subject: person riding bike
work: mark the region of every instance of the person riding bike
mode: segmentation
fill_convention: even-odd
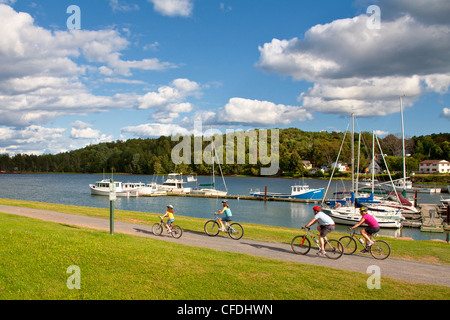
[[[223,207],[221,211],[215,213],[215,215],[219,215],[223,213],[225,213],[225,215],[223,218],[219,218],[220,229],[221,231],[225,231],[225,227],[223,223],[223,221],[231,221],[232,219],[232,213],[229,207],[228,202],[229,201],[223,200],[222,203]]]
[[[366,246],[361,252],[368,252],[367,248],[373,245],[374,243],[371,238],[371,236],[379,231],[380,229],[379,225],[376,219],[368,213],[368,211],[366,207],[361,207],[360,209],[360,213],[362,216],[361,220],[355,225],[349,229],[352,230],[358,227],[362,224],[364,223],[368,226],[365,229],[361,230],[360,234],[365,238]]]
[[[313,209],[314,214],[314,218],[310,220],[307,225],[302,228],[308,228],[312,225],[318,222],[317,230],[320,232],[319,239],[320,249],[318,253],[320,255],[325,255],[325,238],[327,234],[335,229],[335,224],[332,218],[321,211],[321,206],[314,206]]]
[[[166,225],[167,228],[169,233],[172,232],[171,227],[172,223],[175,221],[174,214],[174,210],[172,205],[168,205],[167,208],[166,213],[162,216],[161,217],[162,220],[164,217],[168,217],[168,219]]]

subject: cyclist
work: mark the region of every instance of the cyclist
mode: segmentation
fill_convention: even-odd
[[[174,210],[172,205],[168,205],[166,211],[166,213],[162,216],[161,217],[162,220],[164,217],[168,217],[168,219],[166,225],[167,228],[169,233],[171,233],[172,232],[171,227],[172,223],[175,221],[174,214]]]
[[[310,220],[307,225],[302,228],[308,228],[312,225],[318,222],[317,230],[320,232],[319,239],[320,249],[318,253],[320,256],[325,254],[324,244],[325,246],[325,239],[328,233],[335,229],[335,224],[332,218],[321,211],[321,206],[314,206],[313,209],[314,214],[314,218]]]
[[[217,215],[221,215],[219,214],[225,213],[225,215],[223,218],[219,218],[220,230],[222,231],[226,231],[224,226],[223,221],[231,221],[232,219],[232,213],[229,207],[228,202],[227,200],[223,200],[222,203],[223,207],[221,211],[214,213]]]
[[[350,228],[350,230],[352,230],[360,226],[360,225],[364,223],[368,226],[364,229],[360,231],[361,235],[365,238],[366,246],[361,252],[368,252],[367,248],[373,245],[374,243],[371,239],[370,237],[374,234],[380,230],[379,224],[375,218],[369,214],[368,215],[368,211],[366,207],[361,207],[360,209],[360,213],[362,216],[361,220],[360,220],[357,224]]]

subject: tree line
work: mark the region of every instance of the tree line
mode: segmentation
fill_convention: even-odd
[[[0,154],[0,172],[58,172],[91,173],[108,172],[136,174],[166,174],[172,172],[181,172],[188,174],[210,175],[212,171],[212,166],[205,163],[195,163],[193,151],[189,163],[175,164],[171,158],[173,148],[178,144],[179,140],[164,136],[158,138],[132,139],[125,141],[106,142],[87,146],[81,149],[55,154],[32,155],[26,154],[18,154],[11,156],[7,154]],[[335,161],[342,144],[342,150],[339,160],[351,164],[351,151],[350,134],[346,133],[346,140],[343,144],[344,132],[308,132],[295,128],[279,129],[279,145],[278,154],[279,168],[278,175],[285,175],[289,176],[302,175],[307,176],[311,173],[306,169],[302,161],[307,160],[316,168],[328,166]],[[407,158],[407,171],[418,171],[419,162],[427,159],[450,160],[450,133],[439,133],[405,139]],[[260,167],[264,167],[259,158],[256,164],[249,161],[250,154],[249,139],[245,139],[246,160],[244,164],[234,163],[227,163],[225,156],[229,151],[225,145],[221,167],[223,175],[260,175]],[[402,141],[400,137],[393,135],[389,135],[379,140],[383,154],[387,155],[386,160],[390,171],[402,171]],[[359,168],[363,169],[368,167],[372,158],[372,132],[362,132],[354,135],[355,143],[354,152],[357,159],[359,150]],[[206,150],[211,141],[202,141],[202,150]],[[233,145],[233,155],[236,156],[239,142]],[[190,145],[194,152],[194,136],[186,137],[192,141]],[[269,136],[268,154],[272,143]],[[377,155],[379,154],[378,143],[375,142]],[[227,139],[223,136],[223,142]],[[216,165],[216,173],[219,173]]]

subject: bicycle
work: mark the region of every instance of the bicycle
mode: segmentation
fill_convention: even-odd
[[[311,229],[308,226],[306,235],[299,235],[294,237],[291,242],[291,247],[294,253],[299,254],[305,255],[311,250],[311,244],[310,237],[320,250],[320,245],[319,241],[316,237],[320,236],[316,233],[309,230]],[[325,256],[330,259],[339,259],[343,254],[344,250],[343,246],[339,240],[333,239],[328,239],[325,236]]]
[[[237,240],[241,239],[244,234],[244,230],[242,226],[238,223],[235,222],[230,224],[229,225],[228,221],[224,221],[224,224],[226,228],[224,232],[228,233],[228,234],[232,239]],[[204,228],[205,233],[210,236],[217,236],[221,230],[220,225],[218,221],[219,217],[214,218],[216,219],[209,220],[205,223]]]
[[[162,217],[161,216],[159,217],[161,221],[159,223],[155,223],[152,227],[153,234],[156,235],[161,235],[163,230],[163,227],[165,227],[168,233],[171,233],[172,237],[177,238],[177,239],[181,237],[183,232],[182,228],[179,226],[170,224],[170,227],[171,231],[169,231],[168,225],[164,222]]]
[[[344,254],[349,255],[353,254],[356,250],[358,245],[357,246],[358,241],[374,258],[379,260],[383,260],[389,257],[391,252],[390,245],[386,241],[382,240],[375,240],[372,235],[370,238],[375,243],[369,247],[367,247],[364,241],[362,236],[357,235],[353,229],[349,236],[344,236],[339,239],[344,247]]]

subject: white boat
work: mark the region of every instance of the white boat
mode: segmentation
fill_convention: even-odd
[[[159,190],[157,184],[155,183],[148,183],[148,184],[139,189],[139,194],[142,196],[162,196],[167,195],[167,191],[165,190]]]
[[[343,207],[335,209],[322,207],[322,211],[329,216],[335,221],[335,223],[347,225],[356,225],[360,221],[362,216],[359,213],[359,208],[351,207]],[[369,214],[375,217],[379,224],[381,228],[402,228],[402,222],[404,219],[401,213],[401,209],[397,211],[398,215],[389,211],[385,212],[377,211],[373,211],[368,207]]]
[[[324,188],[320,188],[312,189],[306,184],[295,185],[291,186],[291,194],[275,193],[267,193],[259,191],[251,191],[250,194],[252,196],[259,197],[263,197],[265,196],[275,198],[299,199],[308,200],[321,200],[324,192]]]
[[[445,199],[441,196],[440,202],[441,202],[444,207],[448,207],[450,204],[450,197],[446,199]]]
[[[406,178],[404,179],[399,179],[393,180],[393,183],[395,187],[395,189],[400,190],[409,190],[413,189],[412,184],[412,182]]]
[[[214,151],[215,157],[215,159],[213,157],[212,166],[212,183],[210,184],[199,184],[200,187],[210,187],[208,188],[204,188],[191,190],[190,194],[197,195],[212,196],[216,196],[218,197],[227,195],[228,191],[223,174],[221,169],[220,162],[217,156]],[[221,175],[224,187],[225,187],[225,191],[215,189],[215,170],[214,168],[215,160],[216,158],[219,165],[219,168]],[[215,150],[214,141],[213,144],[213,151]],[[197,181],[197,179],[191,179],[191,181]]]
[[[399,193],[398,192],[396,196],[393,192],[389,194],[388,193],[387,197],[379,199],[379,204],[384,206],[393,208],[398,209],[402,209],[403,213],[416,214],[420,213],[420,210],[416,208],[412,202],[405,198],[402,194]]]
[[[143,183],[129,183],[131,182],[124,183],[116,181],[114,182],[115,186],[116,196],[119,197],[128,197],[133,196],[131,197],[139,196],[139,190],[143,185]],[[111,184],[110,179],[103,179],[100,181],[98,181],[94,184],[89,184],[92,196],[93,195],[109,196],[110,192],[110,186]]]
[[[168,177],[164,183],[159,185],[157,185],[157,189],[160,190],[165,191],[169,193],[174,193],[185,194],[190,192],[192,188],[188,187],[184,187],[183,184],[185,183],[182,178],[182,173],[170,173],[169,172]]]
[[[198,195],[213,196],[222,197],[220,196],[225,196],[227,195],[227,191],[216,190],[213,186],[213,188],[204,188],[191,190],[190,194]]]
[[[357,207],[363,205],[368,207],[369,213],[375,217],[379,223],[380,227],[387,228],[400,228],[404,219],[402,213],[403,209],[394,208],[387,206],[383,206],[377,199],[375,202],[373,195],[373,189],[370,197],[363,197],[355,196],[358,192],[353,175],[354,170],[353,166],[354,160],[354,138],[353,140],[354,132],[353,128],[354,116],[355,115],[351,114],[352,134],[352,191],[350,192],[351,198],[345,197],[340,201],[330,199],[328,202],[331,206],[327,208],[323,207],[323,212],[332,217],[336,223],[353,225],[360,221],[361,216]],[[373,163],[375,148],[375,134],[373,134],[372,163]],[[372,170],[372,188],[375,188],[374,179],[374,170]],[[327,192],[334,173],[333,169],[328,185]],[[380,149],[380,153],[383,154],[377,138],[378,145]],[[342,144],[339,151],[338,158],[342,148]],[[390,177],[389,169],[387,168],[388,173]],[[395,191],[395,187],[393,184],[393,188]],[[355,180],[358,181],[358,176]],[[322,203],[323,206],[324,199]]]

